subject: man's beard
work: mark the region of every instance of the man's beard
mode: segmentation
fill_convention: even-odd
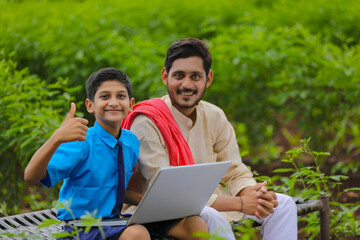
[[[177,102],[175,98],[172,97],[172,94],[170,94],[169,88],[167,88],[169,96],[173,104],[181,108],[192,108],[198,105],[201,100],[205,94],[206,86],[201,94],[200,92],[200,96],[193,104],[189,105],[181,104]],[[199,92],[197,90],[185,89],[182,90],[178,89],[175,94],[176,94],[180,95],[182,91],[183,92],[190,92],[190,91],[195,93]]]

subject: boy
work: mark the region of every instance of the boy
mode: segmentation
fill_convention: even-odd
[[[139,145],[138,138],[128,130],[121,129],[121,122],[132,109],[135,101],[132,95],[130,80],[127,75],[114,68],[103,68],[91,75],[86,84],[87,98],[85,104],[89,113],[94,113],[96,121],[93,127],[88,130],[86,119],[74,117],[76,109],[75,104],[71,102],[71,108],[63,123],[33,156],[25,171],[25,180],[34,183],[40,182],[47,187],[51,187],[61,180],[64,180],[59,196],[59,202],[72,200],[70,208],[76,219],[85,214],[85,211],[92,212],[97,209],[96,217],[119,217],[124,198],[130,203],[137,204],[136,194],[125,189],[129,181],[138,158]],[[107,226],[102,228],[107,239],[150,239],[149,233],[143,225],[133,225],[128,227],[122,226]],[[198,218],[200,223],[199,228],[191,228],[191,231],[206,231],[206,223],[202,222],[200,218],[191,217],[189,221],[180,226],[181,233],[188,233],[184,228]],[[93,227],[88,234],[80,232],[80,239],[102,239],[99,228]],[[58,218],[66,221],[74,219],[66,209],[59,209]],[[64,231],[71,232],[73,228],[66,226]]]
[[[76,219],[85,214],[85,211],[92,212],[97,209],[96,217],[113,217],[118,216],[116,207],[117,197],[121,208],[125,188],[129,180],[138,157],[138,140],[131,132],[121,129],[120,124],[134,105],[134,99],[132,95],[130,80],[127,75],[114,68],[104,68],[92,74],[86,82],[87,98],[85,103],[89,113],[94,113],[96,120],[94,127],[88,129],[86,119],[74,117],[76,109],[75,104],[71,102],[71,108],[63,123],[41,147],[33,156],[25,171],[24,180],[35,183],[40,182],[47,187],[53,187],[58,181],[64,180],[59,196],[59,202],[73,200],[70,208]],[[125,226],[103,227],[104,232],[107,239],[150,239],[149,233],[142,225],[135,225],[126,228]],[[101,239],[100,229],[93,227],[88,234],[80,232],[80,239]],[[65,221],[72,220],[71,213],[64,209],[59,209],[58,218]],[[123,170],[121,171],[117,163],[118,153],[123,156]],[[65,227],[65,231],[71,232],[73,228]],[[117,143],[121,142],[121,148]],[[117,180],[122,179],[122,183]]]

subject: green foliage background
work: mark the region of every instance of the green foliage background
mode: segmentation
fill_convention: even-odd
[[[190,36],[206,40],[213,56],[214,81],[204,98],[222,107],[237,131],[239,144],[243,153],[248,153],[255,163],[266,158],[270,164],[301,138],[311,136],[315,148],[330,152],[334,156],[341,155],[344,160],[359,155],[360,137],[359,121],[360,109],[360,56],[359,52],[360,28],[359,1],[321,0],[253,0],[229,0],[135,1],[0,1],[0,46],[1,52],[0,79],[2,86],[0,93],[1,122],[0,145],[0,180],[2,184],[0,201],[6,201],[11,207],[28,206],[34,198],[24,185],[22,178],[23,171],[33,153],[61,123],[72,101],[77,102],[78,114],[93,119],[86,114],[83,102],[85,98],[84,83],[90,74],[102,67],[112,66],[126,72],[131,77],[136,101],[163,96],[167,92],[160,79],[160,73],[168,46],[177,39]],[[20,196],[31,196],[24,202]],[[357,169],[360,164],[353,164]]]

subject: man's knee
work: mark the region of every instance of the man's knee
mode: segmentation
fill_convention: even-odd
[[[282,208],[295,209],[296,209],[296,205],[294,201],[290,196],[283,194],[277,193],[277,197],[279,204]]]
[[[205,206],[201,213],[200,212],[200,217],[204,219],[206,221],[208,221],[212,219],[219,219],[217,218],[223,219],[223,217],[218,211],[211,207]]]

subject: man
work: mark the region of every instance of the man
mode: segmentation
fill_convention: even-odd
[[[188,165],[187,159],[190,158],[190,163],[198,164],[209,162],[232,160],[232,165],[221,181],[226,185],[227,191],[219,185],[207,204],[217,210],[229,221],[239,220],[243,217],[253,219],[262,224],[261,231],[264,239],[297,239],[297,216],[295,204],[290,197],[267,190],[266,183],[256,183],[251,172],[242,162],[239,151],[234,130],[221,109],[212,104],[201,100],[213,80],[213,73],[210,69],[212,61],[210,52],[207,47],[201,40],[193,38],[186,38],[174,42],[168,50],[164,67],[161,73],[162,81],[167,87],[168,95],[161,97],[168,108],[164,114],[166,118],[170,114],[174,119],[182,134],[172,134],[174,139],[185,138],[185,144],[175,144],[164,132],[156,119],[151,118],[145,111],[141,112],[141,102],[138,112],[130,116],[132,124],[130,129],[140,140],[139,168],[136,174],[137,180],[128,186],[144,194],[153,177],[160,168],[167,167],[181,161]],[[192,156],[186,155],[176,159],[179,153],[189,148]],[[212,224],[205,214],[200,215],[208,222],[210,233]],[[158,108],[155,103],[154,110]],[[176,150],[174,155],[174,145]]]

